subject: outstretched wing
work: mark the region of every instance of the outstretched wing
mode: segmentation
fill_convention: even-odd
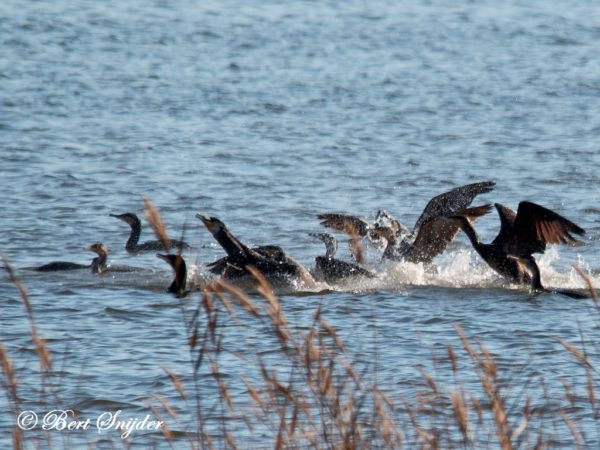
[[[439,216],[447,216],[452,214],[457,210],[463,209],[468,207],[476,196],[480,194],[489,192],[493,190],[495,186],[495,182],[491,181],[485,181],[461,186],[439,195],[431,199],[428,203],[415,225],[414,232],[418,232],[419,228],[427,221]]]
[[[343,232],[351,236],[356,234],[361,237],[365,236],[370,226],[366,220],[356,216],[332,213],[318,214],[317,217],[320,221],[321,225]]]
[[[370,228],[369,223],[365,220],[355,216],[330,213],[317,215],[317,218],[321,220],[322,225],[344,232],[350,236],[350,250],[357,262],[361,264],[364,263],[364,259],[360,239],[365,236]]]
[[[500,231],[497,236],[491,244],[501,244],[507,241],[512,234],[513,227],[516,217],[517,213],[512,209],[498,203],[493,204],[496,208],[500,219],[501,225]]]
[[[448,245],[460,230],[459,226],[442,216],[432,218],[421,225],[414,242],[404,256],[407,261],[415,263],[429,263],[436,256],[443,252]],[[490,212],[492,207],[489,203],[481,206],[454,211],[453,214],[463,216],[472,221]]]
[[[508,254],[524,257],[536,252],[543,253],[547,244],[570,243],[577,242],[571,233],[581,235],[585,234],[585,230],[559,214],[535,203],[522,201],[519,205],[510,236],[502,243],[505,250]]]

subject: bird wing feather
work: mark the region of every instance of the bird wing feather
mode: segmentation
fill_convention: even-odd
[[[495,182],[491,181],[485,181],[461,186],[434,197],[429,201],[415,225],[414,231],[417,232],[423,223],[435,217],[442,216],[447,216],[451,214],[456,210],[467,208],[476,196],[480,194],[489,192],[493,190],[495,186]]]
[[[460,227],[454,223],[449,221],[444,217],[434,217],[421,225],[414,242],[404,256],[407,261],[415,263],[421,262],[426,263],[430,262],[434,257],[442,253],[459,231]],[[457,211],[453,211],[453,215],[460,215],[466,217],[468,220],[473,221],[491,211],[491,204],[486,204],[477,207],[461,209]]]
[[[570,243],[577,242],[572,233],[580,235],[585,234],[585,230],[561,215],[540,205],[527,201],[522,201],[519,205],[510,236],[502,243],[506,252],[511,255],[528,256],[535,252],[544,253],[547,244]]]
[[[361,237],[365,236],[370,226],[366,220],[356,216],[332,213],[317,214],[317,217],[322,225],[350,235],[357,234]]]

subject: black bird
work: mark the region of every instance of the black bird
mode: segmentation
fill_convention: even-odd
[[[533,256],[525,257],[517,257],[510,255],[508,257],[516,261],[524,266],[529,271],[531,280],[530,285],[532,293],[546,292],[549,293],[556,293],[576,299],[583,299],[590,298],[590,294],[568,289],[548,289],[543,286],[541,282],[541,277],[540,270],[534,257]]]
[[[130,235],[125,245],[125,248],[128,253],[135,254],[145,252],[160,250],[171,250],[165,248],[164,244],[161,241],[157,240],[146,241],[142,243],[138,243],[141,233],[141,223],[136,214],[128,212],[121,214],[110,214],[111,217],[117,218],[127,223],[131,228]],[[181,249],[186,248],[190,248],[188,244],[179,240],[171,240],[171,248],[177,248]]]
[[[311,288],[315,286],[315,281],[306,269],[283,251],[279,246],[267,246],[273,253],[265,255],[249,248],[236,238],[227,228],[223,222],[214,217],[197,214],[196,216],[201,220],[208,230],[227,253],[227,259],[222,276],[227,279],[236,279],[246,277],[251,274],[247,269],[248,265],[254,267],[272,284],[278,284],[282,282],[288,284],[295,281],[299,281],[307,287]]]
[[[471,223],[465,216],[457,215],[449,217],[449,221],[457,225],[465,232],[474,248],[490,267],[511,281],[518,283],[531,283],[531,278],[515,258],[509,258],[509,254],[517,258],[530,258],[533,253],[544,253],[547,244],[570,243],[577,242],[571,233],[582,235],[586,232],[574,223],[557,213],[537,204],[527,201],[521,201],[516,213],[511,209],[497,203],[495,205],[499,215],[501,224],[500,231],[496,238],[489,244],[481,243],[476,231]]]
[[[266,257],[276,259],[282,262],[285,258],[285,254],[283,250],[280,246],[274,245],[265,245],[251,248],[251,250],[256,252],[261,255]],[[223,275],[228,267],[231,267],[231,260],[229,256],[225,256],[207,264],[210,272],[216,275]]]
[[[468,215],[472,220],[489,212],[491,206],[485,205],[465,210],[477,195],[490,192],[495,188],[495,181],[486,181],[461,186],[439,195],[429,201],[415,225],[412,231],[394,218],[384,211],[379,211],[376,225],[371,225],[366,221],[357,217],[337,214],[322,214],[318,216],[322,225],[341,231],[355,233],[363,237],[368,233],[372,238],[385,237],[389,241],[383,256],[386,259],[409,261],[413,263],[429,263],[447,247],[459,230],[457,226],[446,220],[447,216],[461,212]],[[387,219],[388,225],[381,225],[383,219]],[[390,227],[388,231],[383,230]]]
[[[326,252],[325,256],[317,256],[315,259],[315,277],[319,280],[323,280],[329,284],[334,284],[351,277],[362,276],[369,278],[374,278],[373,274],[357,264],[351,263],[334,258],[337,248],[337,242],[334,236],[328,233],[308,233],[312,236],[316,237],[324,242],[326,248]]]
[[[54,261],[35,267],[27,267],[23,269],[27,270],[31,270],[44,272],[61,271],[68,271],[75,270],[88,269],[91,267],[90,264],[85,265],[71,262],[61,261]]]
[[[124,265],[119,265],[115,264],[107,265],[108,247],[102,243],[94,243],[87,248],[98,255],[92,260],[91,267],[92,273],[101,274],[108,272],[130,272],[141,271],[141,268]]]
[[[181,255],[169,254],[156,254],[157,257],[164,260],[171,266],[174,271],[174,277],[173,281],[167,290],[168,292],[172,293],[177,297],[185,297],[190,291],[186,289],[187,277],[187,267],[185,261]]]

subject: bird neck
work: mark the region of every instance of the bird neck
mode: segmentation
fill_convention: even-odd
[[[173,264],[173,268],[175,272],[175,276],[173,282],[168,288],[168,292],[180,295],[184,293],[186,288],[187,270],[185,262],[183,259],[179,259]]]
[[[107,270],[106,269],[107,267],[106,262],[107,258],[107,254],[100,254],[92,260],[91,267],[92,274],[93,273],[98,274],[102,273]]]
[[[460,227],[469,239],[473,247],[479,252],[480,252],[483,246],[478,235],[476,231],[469,220],[465,217],[461,216],[459,220],[460,220]]]
[[[213,233],[213,235],[217,241],[227,253],[229,256],[236,257],[245,257],[249,254],[249,249],[245,246],[236,238],[231,234],[227,228],[223,227]]]
[[[130,224],[131,230],[130,235],[126,243],[126,250],[134,249],[137,245],[141,234],[141,224],[139,220],[137,220]]]
[[[335,240],[329,240],[325,242],[326,250],[326,252],[325,257],[329,259],[333,258],[337,251],[337,244]]]

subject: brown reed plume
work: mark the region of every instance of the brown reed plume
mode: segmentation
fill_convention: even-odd
[[[171,241],[168,236],[165,229],[162,219],[158,210],[148,198],[143,198],[145,209],[145,213],[146,217],[158,239],[162,242],[163,246],[167,249],[171,249]]]

